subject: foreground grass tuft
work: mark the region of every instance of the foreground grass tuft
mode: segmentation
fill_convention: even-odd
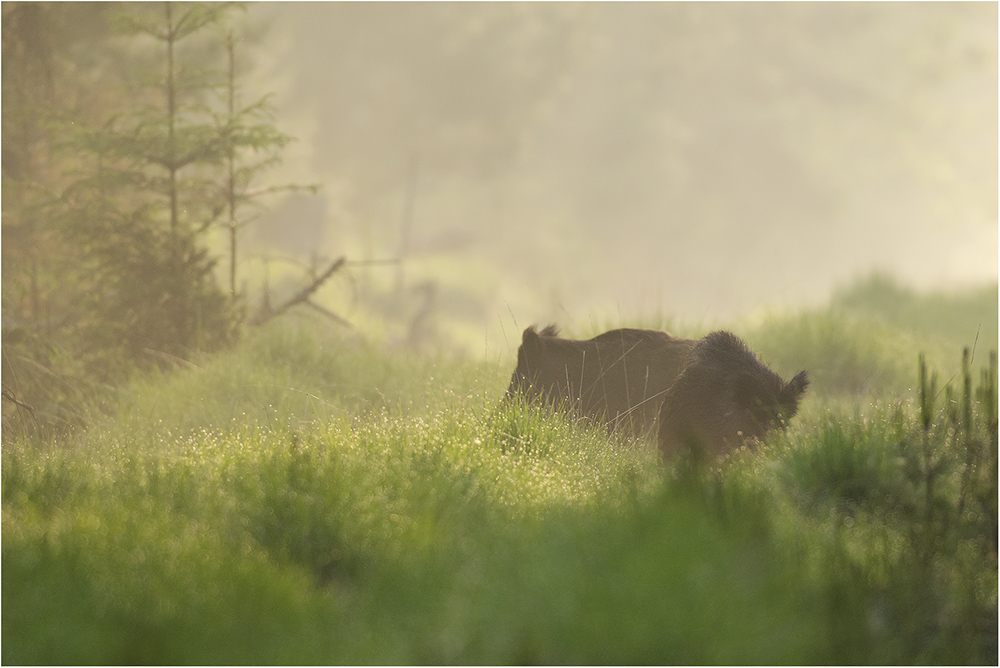
[[[111,413],[65,443],[5,440],[2,466],[3,662],[11,663],[335,664],[484,663],[992,663],[997,658],[996,358],[983,369],[967,360],[951,385],[911,368],[913,393],[858,409],[813,409],[761,450],[736,452],[722,466],[688,475],[660,463],[651,444],[612,436],[562,415],[501,399],[509,370],[445,357],[412,357],[332,335],[308,324],[274,325],[229,352],[199,361],[198,366],[135,382]]]

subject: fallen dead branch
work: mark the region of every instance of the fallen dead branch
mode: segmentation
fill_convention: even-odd
[[[249,325],[258,326],[284,313],[297,304],[305,303],[324,312],[339,322],[349,324],[346,320],[309,301],[313,293],[321,287],[323,283],[346,263],[346,257],[340,257],[332,263],[328,269],[310,284],[279,307],[260,312],[249,320]]]

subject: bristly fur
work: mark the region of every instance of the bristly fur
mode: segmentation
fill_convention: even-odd
[[[690,448],[692,441],[716,455],[763,437],[769,430],[782,427],[797,413],[799,401],[810,381],[804,370],[787,383],[765,365],[740,338],[727,331],[714,331],[699,341],[692,352],[691,361],[666,393],[660,415],[660,446],[664,456],[669,456],[679,448]]]

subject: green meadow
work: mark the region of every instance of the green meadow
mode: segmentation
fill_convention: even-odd
[[[291,314],[247,333],[229,350],[133,379],[109,404],[87,408],[87,426],[61,436],[4,433],[2,458],[2,662],[13,664],[995,664],[997,656],[997,287],[952,294],[920,294],[875,277],[838,292],[823,309],[764,315],[729,324],[783,377],[807,368],[813,379],[798,418],[756,451],[739,450],[713,468],[692,470],[660,461],[651,443],[633,441],[503,398],[514,361],[400,351],[321,321]],[[656,327],[698,337],[707,331],[660,321],[608,324]]]

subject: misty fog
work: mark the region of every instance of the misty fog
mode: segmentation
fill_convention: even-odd
[[[287,151],[279,178],[322,184],[319,196],[294,195],[259,222],[253,238],[269,252],[369,260],[404,257],[404,264],[354,268],[353,303],[367,282],[435,296],[439,316],[483,332],[538,322],[572,324],[663,316],[715,323],[771,308],[795,308],[824,303],[833,290],[877,269],[917,288],[947,288],[997,281],[997,5],[993,3],[636,3],[560,3],[272,3],[250,4],[249,19],[268,28],[256,54],[256,87],[274,94],[278,127],[299,138]]]

